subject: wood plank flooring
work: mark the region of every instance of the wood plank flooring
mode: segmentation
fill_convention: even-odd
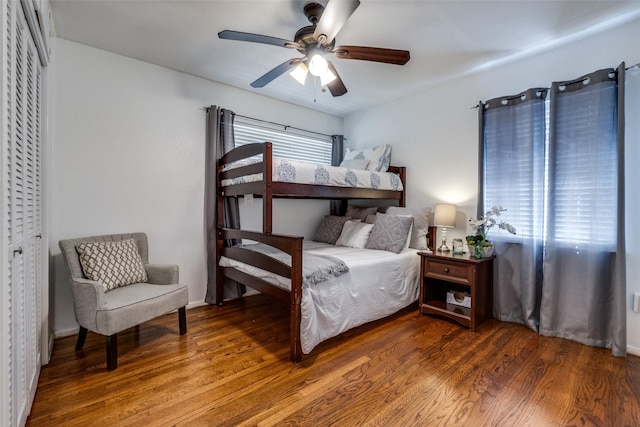
[[[520,325],[491,321],[484,322],[475,333],[446,320],[420,315],[415,305],[386,319],[368,324],[321,344],[297,366],[289,362],[287,307],[260,294],[220,306],[205,306],[187,310],[188,335],[179,336],[177,314],[168,315],[119,334],[119,365],[116,371],[106,372],[104,337],[90,333],[83,351],[75,352],[75,336],[56,340],[51,364],[43,367],[28,426],[287,426],[442,426],[446,425],[493,426],[640,426],[640,358],[631,355],[626,359],[612,357],[609,350],[588,347],[566,340],[542,337]]]

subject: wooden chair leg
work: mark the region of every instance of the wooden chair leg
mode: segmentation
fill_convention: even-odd
[[[106,337],[107,366],[107,369],[110,371],[117,369],[117,334],[115,334]]]
[[[178,311],[180,336],[186,334],[187,330],[186,313],[186,307],[180,307]]]
[[[76,345],[75,350],[77,351],[82,349],[84,345],[87,335],[88,330],[84,327],[80,327],[79,331]]]

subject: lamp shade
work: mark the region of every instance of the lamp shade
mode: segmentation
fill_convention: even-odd
[[[434,216],[434,225],[437,226],[451,227],[455,227],[456,223],[456,205],[450,204],[445,204],[441,203],[435,205]]]
[[[290,73],[291,76],[297,80],[300,84],[304,85],[309,71],[307,66],[306,66],[304,62],[300,62],[297,67],[293,69]]]
[[[310,73],[315,76],[322,76],[328,69],[328,64],[325,58],[318,54],[312,56],[309,62],[308,67]]]

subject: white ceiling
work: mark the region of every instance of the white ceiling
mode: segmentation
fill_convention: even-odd
[[[52,10],[57,37],[81,43],[335,115],[344,116],[351,112],[403,97],[490,64],[529,54],[640,16],[640,1],[533,0],[472,1],[364,0],[336,37],[337,44],[369,46],[409,50],[412,58],[405,66],[341,59],[332,60],[348,90],[348,94],[334,98],[307,81],[307,86],[302,86],[286,73],[261,89],[251,89],[250,83],[274,67],[289,59],[301,56],[297,51],[268,45],[219,39],[216,33],[225,29],[254,33],[292,40],[297,29],[309,24],[301,9],[310,0],[175,0],[171,1],[149,0],[51,0]]]

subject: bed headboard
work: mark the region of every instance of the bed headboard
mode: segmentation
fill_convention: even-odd
[[[436,237],[437,227],[433,226],[429,226],[427,236],[427,245],[430,250],[435,253],[436,249]]]

